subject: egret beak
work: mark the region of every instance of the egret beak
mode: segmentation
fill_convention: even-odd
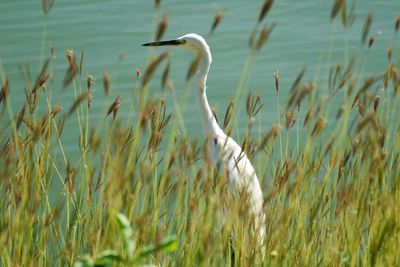
[[[142,46],[167,46],[165,45],[175,46],[182,45],[186,43],[186,40],[182,39],[177,39],[175,40],[163,41],[159,41],[153,42],[142,44]]]

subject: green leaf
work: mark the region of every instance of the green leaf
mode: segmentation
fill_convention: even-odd
[[[81,260],[74,263],[74,267],[91,267],[95,266],[94,261],[91,256],[87,254],[88,255],[84,255]]]
[[[123,214],[122,213],[118,213],[116,217],[118,227],[120,232],[123,236],[126,248],[128,250],[128,254],[131,255],[135,249],[135,243],[132,237],[133,232],[131,226],[129,219]]]
[[[124,260],[123,259],[119,252],[114,250],[104,250],[96,255],[96,265],[98,261],[99,262],[103,262],[116,261],[120,262]]]
[[[172,252],[176,250],[178,245],[178,240],[176,236],[171,236],[167,237],[158,244],[155,244],[149,245],[142,249],[142,250],[139,254],[138,258],[143,258],[148,256],[158,251],[167,252]]]
[[[130,228],[130,222],[128,218],[123,214],[122,213],[118,213],[116,217],[118,225],[120,230],[123,230],[127,228]]]

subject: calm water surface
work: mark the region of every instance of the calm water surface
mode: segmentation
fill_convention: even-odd
[[[65,49],[73,49],[78,56],[84,50],[84,79],[90,72],[96,78],[91,121],[102,122],[108,105],[119,95],[123,98],[119,115],[122,120],[127,120],[132,88],[138,84],[135,72],[137,67],[145,70],[150,54],[159,53],[164,49],[149,50],[140,44],[153,40],[154,29],[164,13],[171,17],[164,38],[171,39],[193,31],[206,37],[213,54],[213,63],[208,82],[208,94],[211,104],[217,107],[222,117],[230,98],[234,97],[246,57],[249,34],[256,24],[263,1],[248,1],[230,0],[220,1],[164,0],[158,10],[154,8],[154,1],[107,1],[103,0],[89,1],[57,1],[48,16],[43,14],[40,1],[2,0],[0,4],[0,58],[3,65],[3,73],[10,79],[13,113],[18,112],[25,100],[24,85],[19,70],[19,64],[30,64],[33,80],[39,71],[41,63],[50,52],[51,47],[55,48],[56,56],[52,63],[55,87],[52,92],[52,102],[68,109],[74,98],[72,86],[62,91],[62,82],[67,65],[64,55]],[[261,93],[265,103],[262,113],[258,116],[259,124],[266,129],[275,121],[277,116],[273,72],[278,68],[281,79],[281,103],[285,104],[292,82],[303,67],[307,67],[306,79],[318,78],[319,83],[324,84],[329,67],[349,60],[352,55],[358,55],[361,61],[366,55],[365,49],[361,49],[360,42],[363,22],[370,11],[373,15],[371,33],[377,33],[376,43],[368,53],[368,61],[362,73],[366,74],[384,70],[386,63],[386,49],[389,43],[395,42],[394,29],[395,16],[400,15],[400,0],[370,1],[356,1],[356,21],[349,31],[344,31],[339,20],[331,24],[330,15],[332,1],[312,0],[282,0],[275,2],[264,24],[278,23],[268,43],[253,60],[243,96],[249,91]],[[170,79],[174,81],[177,97],[181,97],[185,82],[186,71],[192,56],[185,51],[172,50],[171,72]],[[189,104],[184,107],[184,120],[189,135],[201,136],[200,123],[195,105]],[[72,116],[67,125],[63,140],[66,150],[72,153],[78,149],[77,144],[78,134],[76,122]],[[223,20],[213,35],[208,35],[217,7],[224,11]],[[111,75],[111,92],[109,97],[103,96],[102,75],[106,70]],[[238,105],[238,138],[243,134],[245,122],[244,103]],[[162,95],[159,79],[161,68],[151,83],[150,93],[154,98]],[[173,112],[173,104],[168,92],[166,96],[169,111]],[[328,94],[328,90],[321,86],[319,95]],[[44,111],[47,104],[42,100],[39,107]],[[194,100],[190,94],[189,101]],[[5,138],[3,130],[1,138]]]

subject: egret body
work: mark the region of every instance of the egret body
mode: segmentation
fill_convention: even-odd
[[[206,83],[208,74],[212,60],[210,49],[203,37],[194,33],[190,33],[173,40],[167,41],[160,41],[143,44],[143,46],[171,46],[188,50],[196,54],[201,56],[197,74],[197,85],[198,89],[196,95],[201,123],[205,134],[209,141],[209,147],[212,163],[215,164],[221,159],[227,171],[230,187],[235,194],[244,190],[246,195],[251,212],[255,217],[255,228],[259,235],[257,238],[262,245],[265,234],[262,191],[255,171],[250,161],[237,143],[231,138],[225,134],[218,124],[209,105],[206,94]]]

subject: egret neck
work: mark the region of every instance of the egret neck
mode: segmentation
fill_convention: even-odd
[[[197,102],[199,111],[200,119],[206,136],[212,135],[218,133],[222,131],[217,122],[213,114],[207,99],[206,92],[206,85],[207,77],[210,67],[212,60],[211,54],[208,46],[203,48],[205,49],[201,53],[202,59],[201,57],[199,68],[197,74],[197,85],[198,89],[196,93]]]

